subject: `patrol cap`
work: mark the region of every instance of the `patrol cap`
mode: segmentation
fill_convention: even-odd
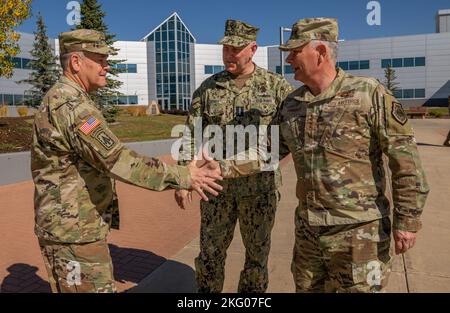
[[[291,35],[289,39],[286,43],[279,46],[279,50],[286,51],[291,50],[299,47],[313,40],[317,40],[334,42],[338,42],[338,24],[337,19],[333,18],[304,18],[306,19],[301,19],[295,23],[292,27]]]
[[[225,36],[218,43],[224,45],[229,45],[235,47],[243,47],[256,40],[256,36],[259,29],[251,25],[241,21],[228,19],[225,25]]]
[[[76,51],[84,51],[106,55],[110,54],[115,51],[107,45],[104,34],[98,31],[89,29],[78,29],[72,31],[60,33],[59,37],[60,55]]]

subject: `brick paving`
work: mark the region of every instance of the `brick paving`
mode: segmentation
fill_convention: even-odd
[[[158,192],[150,191],[124,184],[118,182],[118,189],[121,217],[121,231],[113,230],[108,238],[109,245],[114,267],[115,277],[119,291],[125,291],[134,286],[158,267],[169,257],[177,252],[199,234],[199,216],[198,203],[186,210],[179,210],[173,198],[173,190]],[[2,186],[0,188],[0,292],[51,292],[50,287],[47,281],[47,276],[36,238],[33,231],[34,224],[33,195],[34,186],[31,180],[20,183]],[[161,158],[169,163],[174,163],[169,156]]]

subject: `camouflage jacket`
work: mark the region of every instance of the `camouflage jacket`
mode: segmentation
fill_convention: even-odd
[[[385,195],[387,179],[382,157],[383,153],[387,156],[391,172],[394,218],[393,225],[396,230],[418,231],[421,226],[419,218],[422,212],[429,189],[421,164],[412,128],[400,104],[376,79],[353,76],[338,68],[338,75],[331,85],[321,94],[314,97],[306,86],[302,86],[287,97],[272,123],[280,125],[280,157],[292,153],[298,180],[296,192],[299,202],[298,213],[312,225],[320,226],[357,223],[374,220],[389,215],[390,211],[389,201]],[[233,177],[254,172],[259,166],[239,165],[232,163],[224,166],[224,177]]]
[[[258,125],[269,125],[278,109],[284,99],[294,88],[281,76],[268,71],[255,65],[254,74],[246,82],[240,90],[235,84],[233,77],[229,72],[223,71],[206,79],[194,93],[190,112],[186,124],[191,130],[193,135],[194,127],[194,118],[202,118],[202,130],[209,125],[219,125],[224,133],[223,144],[223,157],[227,157],[226,144],[226,125],[243,126],[253,125],[258,129]],[[236,192],[242,195],[250,195],[278,188],[281,183],[281,176],[279,170],[275,172],[267,172],[257,173],[251,176],[228,179],[221,182],[224,188],[223,192],[232,194]],[[190,140],[193,148],[194,142],[193,136]],[[248,139],[244,147],[248,148]],[[235,148],[237,142],[235,137]],[[182,161],[180,165],[186,163]]]
[[[77,84],[63,76],[46,94],[35,118],[31,158],[31,169],[35,187],[35,232],[39,238],[57,242],[72,243],[91,242],[105,238],[111,226],[117,228],[119,227],[118,203],[115,191],[114,179],[145,188],[161,191],[167,187],[178,187],[189,188],[190,178],[188,168],[180,166],[168,166],[159,160],[142,156],[124,147],[117,137],[109,130],[107,124],[87,93]]]

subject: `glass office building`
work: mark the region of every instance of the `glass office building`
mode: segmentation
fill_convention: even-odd
[[[195,39],[177,14],[174,13],[143,39],[154,44],[154,56],[156,80],[156,97],[160,106],[164,110],[171,110],[175,109],[186,110],[189,108],[191,100],[191,81],[193,81],[191,71]]]

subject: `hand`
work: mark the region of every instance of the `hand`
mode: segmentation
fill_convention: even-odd
[[[192,192],[187,190],[176,190],[175,193],[175,199],[177,203],[181,209],[185,210],[186,208],[187,203],[191,203],[192,201]]]
[[[405,231],[399,230],[393,230],[393,235],[395,243],[395,252],[396,254],[405,253],[406,251],[414,246],[416,241],[416,234],[412,232]]]
[[[219,164],[215,161],[209,158],[207,158],[205,163],[198,168],[194,159],[188,166],[191,176],[191,190],[195,190],[205,202],[209,200],[205,194],[204,190],[208,192],[214,196],[218,196],[218,191],[222,191],[222,186],[216,183],[215,184],[215,180],[222,180],[221,171]]]

